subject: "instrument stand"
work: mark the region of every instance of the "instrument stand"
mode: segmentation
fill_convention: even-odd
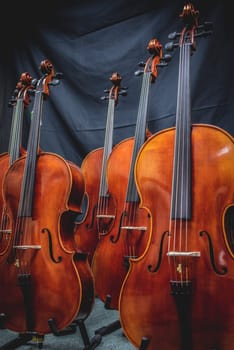
[[[80,330],[81,336],[85,346],[83,350],[92,350],[96,349],[97,346],[101,343],[102,337],[100,334],[97,334],[90,340],[88,336],[86,327],[83,320],[76,320],[76,322]]]
[[[18,334],[20,335],[16,338],[8,342],[2,346],[1,345],[0,350],[12,350],[17,348],[21,346],[26,344],[35,337],[36,337],[34,334],[30,333],[27,333],[23,334]],[[44,338],[43,336],[41,337],[40,335],[40,339],[39,343],[37,340],[38,348],[42,349],[41,348],[43,347],[43,342]]]
[[[95,331],[95,334],[98,334],[102,336],[109,334],[116,330],[121,328],[121,325],[119,320],[117,320],[113,322],[106,326],[104,326],[100,328]],[[111,296],[107,294],[106,299],[104,306],[107,309],[109,309],[109,307],[111,300]]]
[[[42,335],[32,332],[28,332],[23,334],[19,334],[18,337],[8,342],[2,346],[0,346],[0,350],[12,350],[18,348],[19,346],[27,344],[30,341],[36,341],[37,344],[39,349],[43,348],[44,335]],[[58,331],[56,327],[53,319],[49,319],[48,322],[52,332],[55,336],[62,336],[74,333],[76,330],[76,325],[77,324],[73,323],[69,326],[63,330],[59,331]],[[0,329],[4,329],[3,323],[4,325],[5,315],[3,314],[1,315],[0,316]]]
[[[139,350],[147,350],[148,345],[149,343],[149,339],[146,337],[142,337],[141,344]]]
[[[52,332],[55,336],[62,336],[75,333],[76,331],[76,324],[73,322],[66,328],[60,331],[58,331],[58,329],[56,327],[55,323],[53,319],[49,319],[48,322],[49,325]]]
[[[121,328],[120,322],[121,321],[117,320],[113,322],[96,330],[95,329],[95,334],[98,334],[102,336],[109,334],[115,331],[116,330]]]
[[[49,319],[48,322],[52,331],[55,336],[61,336],[73,333],[76,331],[77,326],[79,327],[82,339],[85,346],[86,347],[82,350],[92,350],[96,348],[101,342],[102,338],[100,335],[96,336],[95,336],[90,340],[87,333],[86,327],[83,320],[79,319],[75,319],[69,327],[59,332],[56,328],[55,323],[53,319]]]

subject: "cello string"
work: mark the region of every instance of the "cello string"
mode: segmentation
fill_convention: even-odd
[[[180,171],[179,202],[180,206],[179,211],[179,251],[183,253],[184,219],[183,215],[184,199],[183,201],[184,191],[186,188],[184,178],[186,171],[186,165],[184,161],[185,159],[185,151],[186,153],[185,146],[186,129],[187,97],[186,99],[187,91],[187,61],[188,61],[187,56],[187,46],[184,42],[182,45],[183,56],[182,69],[183,75],[182,82],[182,96],[181,101],[182,105],[181,122],[181,131],[182,135],[180,137],[181,142],[180,143],[180,148],[179,152],[180,160],[179,165],[180,163]],[[184,266],[183,262],[184,260],[183,256],[179,256],[180,272],[180,282],[183,283],[184,270]]]
[[[19,125],[21,121],[21,117],[19,114],[22,107],[22,98],[18,97],[13,105],[12,120],[12,124],[10,132],[9,143],[8,148],[9,162],[9,166],[12,164],[14,159],[18,158],[18,154],[15,153],[18,152],[19,154],[19,144],[20,140],[19,129]],[[7,216],[5,205],[2,209],[1,219],[0,232],[0,238],[1,248],[5,249],[4,248],[4,241],[9,239],[7,230],[9,222],[9,218]],[[15,156],[14,158],[14,154],[16,154]]]
[[[138,111],[134,141],[134,147],[132,155],[131,166],[129,176],[128,187],[126,196],[125,207],[125,211],[128,207],[129,213],[127,220],[127,226],[133,227],[136,220],[136,215],[139,204],[138,195],[134,176],[131,177],[131,170],[133,171],[135,164],[136,157],[140,147],[143,143],[140,137],[142,133],[143,128],[146,129],[145,120],[144,118],[139,118],[142,116],[147,116],[147,111],[149,95],[149,89],[151,76],[151,72],[144,72],[143,74],[142,85],[139,104]],[[136,256],[136,250],[135,246],[136,240],[134,240],[134,237],[130,237],[130,245],[129,243],[129,239],[126,239],[127,247],[127,252],[128,256]],[[127,235],[134,236],[134,228],[127,231]],[[127,207],[126,206],[127,202],[130,197],[131,201]]]
[[[181,97],[182,108],[180,130],[181,128],[180,142],[180,146],[179,155],[180,159],[179,164],[180,172],[179,179],[180,177],[179,196],[179,223],[179,251],[183,251],[183,228],[184,210],[183,212],[184,202],[183,198],[184,194],[185,184],[184,178],[186,169],[185,170],[186,165],[184,161],[185,161],[185,147],[186,139],[185,141],[186,134],[186,130],[187,97],[186,99],[187,91],[187,71],[186,67],[187,63],[187,59],[186,48],[187,46],[184,42],[182,45],[183,56],[182,69],[183,74],[182,83],[182,99]],[[181,276],[182,279],[182,273]]]
[[[105,204],[105,213],[108,214],[109,202],[109,197],[107,196],[108,190],[106,171],[107,162],[112,149],[113,141],[113,132],[114,120],[115,100],[113,97],[110,97],[109,102],[108,108],[107,127],[107,131],[105,137],[105,145],[107,144],[107,147],[105,146],[105,150],[106,154],[105,158],[105,162],[103,165],[102,173],[104,184],[105,192],[105,196],[104,198],[106,199]]]
[[[112,136],[110,139],[110,133],[112,133],[113,125],[113,121],[109,120],[114,118],[110,118],[113,114],[114,105],[114,101],[110,97],[108,105],[107,120],[104,145],[105,144],[104,150],[107,150],[107,152],[104,152],[103,155],[102,165],[101,178],[99,194],[98,206],[97,211],[98,215],[107,214],[108,201],[107,194],[106,172],[106,165],[108,156],[110,152],[110,148],[112,144]]]
[[[189,128],[187,131],[187,136],[190,136],[189,137],[188,141],[186,137],[186,139],[188,142],[185,149],[186,153],[186,165],[185,169],[186,173],[186,184],[185,188],[187,192],[185,196],[186,198],[186,213],[185,230],[185,234],[183,238],[184,239],[185,247],[184,251],[188,252],[188,223],[190,218],[189,217],[189,202],[190,198],[189,197],[190,185],[189,181],[190,169],[190,163],[189,161],[191,156],[190,154],[190,150],[189,146],[191,143],[191,134],[190,130],[191,120],[190,116],[191,112],[190,89],[190,65],[191,49],[191,45],[190,43],[185,47],[186,51],[186,66],[185,76],[188,78],[185,81],[187,85],[186,88],[187,96],[189,96],[185,99],[187,103],[186,107],[185,118],[187,117],[187,121],[185,124]],[[185,257],[185,281],[187,282],[189,279],[188,261],[189,257]]]
[[[19,250],[21,273],[27,274],[31,273],[28,268],[30,266],[30,262],[33,253],[32,250],[34,250],[33,245],[35,245],[35,239],[33,240],[35,232],[31,232],[30,228],[32,221],[33,214],[33,210],[35,210],[35,192],[34,194],[35,180],[36,172],[35,171],[37,158],[39,150],[39,138],[41,123],[42,108],[43,100],[43,95],[37,91],[37,100],[35,100],[34,111],[33,109],[32,115],[37,114],[39,110],[38,117],[32,119],[27,149],[28,151],[25,159],[23,177],[20,194],[20,203],[18,211],[18,216],[17,221],[19,221],[20,234],[19,246],[18,250]],[[31,151],[36,150],[36,153]]]
[[[181,135],[181,131],[179,126],[181,123],[181,117],[183,113],[183,108],[182,89],[184,76],[183,75],[184,49],[183,51],[183,45],[181,45],[179,53],[179,61],[178,84],[177,100],[176,117],[175,135],[174,146],[174,153],[173,168],[172,181],[171,202],[170,215],[169,230],[171,237],[168,243],[169,245],[169,250],[176,251],[177,249],[176,243],[177,223],[177,217],[179,216],[178,209],[178,204],[180,173],[180,161]],[[179,259],[175,256],[173,257],[169,257],[168,259],[171,266],[172,279],[177,281],[177,259]],[[172,241],[172,247],[171,244],[171,239]]]

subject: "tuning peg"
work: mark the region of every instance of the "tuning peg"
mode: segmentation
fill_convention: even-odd
[[[137,70],[139,71],[135,71],[134,74],[135,76],[139,76],[145,72],[142,70]]]
[[[172,40],[177,39],[175,38],[180,37],[181,34],[176,32],[172,32],[174,33],[170,33],[168,36],[169,39]]]
[[[211,22],[204,22],[204,24],[198,26],[198,30],[201,29],[205,31],[212,31],[213,29],[213,23]]]
[[[137,70],[134,74],[135,76],[139,76],[144,73],[144,70]],[[141,67],[145,67],[146,63],[142,61],[138,63],[138,66]]]
[[[168,62],[170,62],[172,57],[171,56],[170,54],[165,54],[161,59],[161,61]]]
[[[48,84],[54,86],[55,86],[59,84],[60,83],[60,79],[64,78],[63,77],[63,73],[59,72],[57,72],[54,76],[50,83]]]
[[[34,78],[31,83],[32,86],[35,87],[36,87],[38,80],[39,79]]]
[[[177,43],[170,42],[166,44],[165,45],[165,50],[170,51],[174,51],[172,50],[180,45]]]
[[[16,96],[12,96],[9,101],[8,103],[8,107],[13,107],[13,106],[16,102]]]
[[[55,86],[58,85],[60,83],[60,79],[56,79],[54,78],[51,80],[52,81],[47,84],[50,85]]]
[[[13,93],[12,98],[16,97],[18,94],[19,90],[16,88]]]
[[[59,72],[58,71],[55,75],[55,78],[58,79],[62,79],[63,77],[63,73]]]
[[[127,88],[123,88],[119,91],[119,95],[126,96],[127,94]]]
[[[139,62],[138,66],[141,67],[145,67],[145,62],[141,61],[142,62]]]
[[[198,27],[198,32],[196,33],[196,37],[205,37],[211,34],[212,34],[213,30],[213,23],[211,22],[204,22],[204,24],[199,26]]]
[[[35,94],[35,89],[30,89],[29,88],[28,93],[30,96],[34,96]]]
[[[110,89],[105,89],[104,91],[105,93],[109,93],[110,91]]]
[[[204,22],[204,30],[207,31],[213,31],[213,23],[211,22]]]
[[[159,67],[164,67],[168,65],[167,62],[171,61],[171,55],[169,54],[167,54],[163,56],[160,60],[160,63],[156,66]]]
[[[109,98],[109,96],[104,96],[100,97],[101,100],[105,100]]]
[[[38,81],[37,77],[36,79],[35,77],[33,80],[32,78],[31,85],[32,88],[28,89],[28,92],[30,96],[34,96],[35,94],[35,89],[37,85]]]

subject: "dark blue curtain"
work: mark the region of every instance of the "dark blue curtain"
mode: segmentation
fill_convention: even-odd
[[[126,138],[134,135],[142,80],[142,76],[137,76],[133,73],[139,69],[138,63],[150,57],[146,47],[150,39],[157,38],[164,47],[168,40],[168,34],[172,32],[180,32],[183,27],[183,22],[179,17],[184,5],[184,1],[163,1],[135,0],[67,1],[52,1],[7,3],[5,9],[1,10],[0,95],[0,153],[7,151],[11,122],[12,111],[7,105],[20,75],[27,70],[35,79],[41,77],[39,67],[42,60],[49,59],[57,72],[63,73],[63,78],[58,86],[51,87],[49,96],[44,102],[40,141],[40,145],[43,150],[57,153],[79,165],[84,157],[89,151],[103,146],[106,123],[108,101],[101,99],[105,90],[112,86],[110,79],[113,72],[118,72],[122,78],[122,85],[128,89],[127,96],[120,96],[115,111],[114,136],[114,145]],[[234,96],[233,61],[234,46],[233,41],[233,26],[232,13],[226,1],[207,1],[193,1],[194,6],[200,11],[199,24],[209,21],[213,23],[213,34],[204,38],[196,38],[196,49],[191,59],[191,71],[192,123],[208,123],[222,128],[234,136]],[[158,69],[158,76],[150,91],[150,102],[148,114],[148,123],[150,131],[154,133],[162,129],[175,125],[175,119],[177,96],[179,50],[175,49],[171,54],[172,58],[167,67]],[[23,142],[26,146],[30,120],[30,116],[34,98],[25,111]]]

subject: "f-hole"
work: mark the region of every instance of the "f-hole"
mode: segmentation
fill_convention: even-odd
[[[234,256],[234,206],[230,206],[227,210],[224,217],[224,221],[225,239],[226,243],[229,251],[233,258]]]
[[[44,228],[42,229],[42,233],[47,233],[49,245],[49,252],[51,259],[54,263],[60,263],[62,261],[62,257],[60,256],[58,256],[57,261],[54,257],[53,252],[53,247],[51,234],[49,230],[50,229]]]

